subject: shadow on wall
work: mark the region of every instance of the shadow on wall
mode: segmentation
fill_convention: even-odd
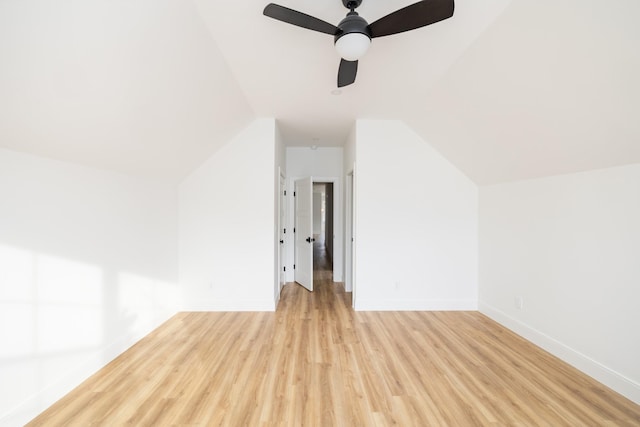
[[[145,335],[174,312],[179,296],[179,291],[176,285],[130,273],[115,271],[99,266],[0,244],[0,425],[10,418],[21,423],[27,421],[60,397],[60,392],[66,393],[95,370],[95,366],[102,366],[131,343]]]

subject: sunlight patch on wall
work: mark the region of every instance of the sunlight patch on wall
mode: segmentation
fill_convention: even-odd
[[[24,333],[25,330],[35,330],[35,310],[31,301],[34,293],[33,284],[33,262],[31,254],[27,251],[15,249],[0,245],[0,340],[2,344],[0,348],[0,358],[12,357],[33,352],[36,347],[31,334]]]
[[[0,425],[4,415],[16,410],[39,411],[63,395],[96,368],[91,368],[99,358],[104,364],[170,317],[180,305],[180,291],[176,284],[110,268],[19,248],[0,243]],[[40,392],[37,402],[32,398]],[[75,380],[66,381],[67,377]]]
[[[120,273],[118,277],[118,309],[126,319],[132,316],[130,328],[134,336],[148,333],[169,315],[175,312],[175,307],[181,306],[179,289],[175,285],[130,273]]]
[[[37,258],[37,263],[38,299],[44,303],[54,303],[89,305],[100,305],[102,301],[101,287],[102,283],[102,274],[99,268],[82,263],[40,254]]]
[[[103,334],[102,321],[102,273],[98,267],[46,255],[36,255],[29,251],[0,245],[0,303],[1,311],[0,338],[4,344],[0,348],[0,358],[13,357],[96,347],[101,343]]]
[[[0,379],[11,387],[0,387],[0,415],[20,403],[20,399],[77,367],[77,363],[100,347],[104,340],[103,313],[103,273],[99,267],[48,255],[42,255],[23,249],[0,245],[0,343]]]

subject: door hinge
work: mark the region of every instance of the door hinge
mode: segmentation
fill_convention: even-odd
[[[296,197],[296,193],[295,190],[293,196]]]
[[[283,269],[283,271],[287,272],[286,271],[286,266],[284,266]]]
[[[295,233],[296,233],[296,229],[294,226],[293,231]]]
[[[293,267],[294,271],[296,269],[296,265],[294,263]]]
[[[287,193],[285,189],[284,191],[284,195],[285,197]]]

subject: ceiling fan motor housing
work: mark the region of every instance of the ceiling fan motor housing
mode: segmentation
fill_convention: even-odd
[[[371,40],[371,31],[369,30],[369,26],[366,20],[358,15],[356,11],[350,11],[347,15],[337,26],[340,31],[335,35],[334,42],[336,42],[343,36],[349,34],[356,33],[360,33],[365,35]]]

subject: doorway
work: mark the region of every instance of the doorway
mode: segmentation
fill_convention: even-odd
[[[312,292],[313,288],[314,268],[324,271],[321,275],[325,281],[331,284],[339,283],[341,288],[344,275],[343,268],[344,258],[343,225],[344,221],[342,185],[342,178],[336,176],[308,177],[290,177],[291,202],[290,207],[290,226],[293,233],[290,249],[291,271],[287,265],[287,272],[291,282],[296,282]],[[314,209],[315,211],[315,226],[314,223]],[[311,213],[308,217],[305,212]]]
[[[320,280],[333,282],[333,259],[335,242],[334,221],[334,186],[333,182],[313,182],[313,232],[315,240],[313,251],[313,270],[314,280]]]
[[[336,230],[336,203],[339,196],[336,190],[336,179],[330,178],[315,179],[311,177],[294,179],[294,216],[295,220],[293,225],[294,239],[294,281],[310,291],[314,291],[314,282],[316,277],[326,283],[332,284],[334,280],[341,280],[335,273],[335,259],[341,260],[340,243],[336,242],[336,234],[341,233],[340,229]]]

